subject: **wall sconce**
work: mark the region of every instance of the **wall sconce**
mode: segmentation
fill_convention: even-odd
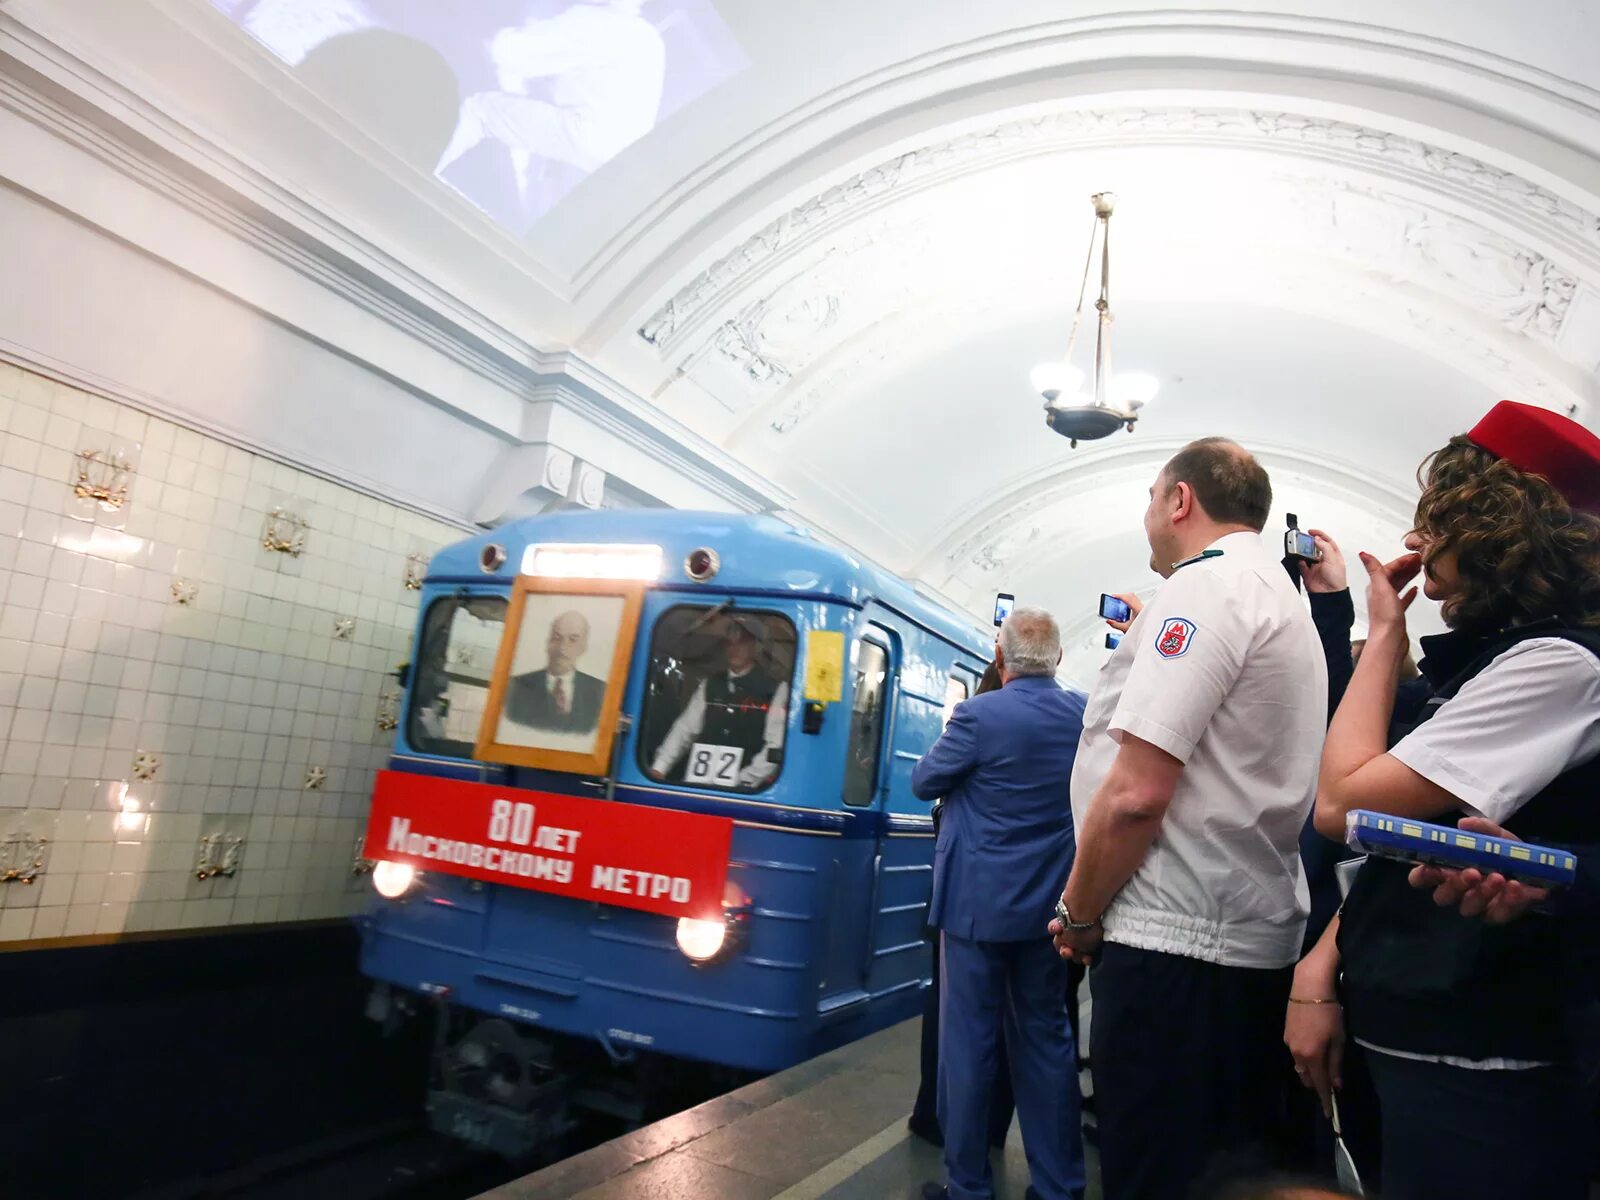
[[[196,878],[202,881],[218,876],[231,877],[237,872],[241,864],[243,840],[242,836],[219,832],[201,837],[199,844],[199,855],[196,868]]]
[[[351,641],[355,625],[355,618],[351,617],[337,618],[334,625],[334,637],[338,640]]]
[[[365,841],[365,835],[358,835],[355,842],[351,867],[351,875],[356,878],[371,875],[376,865],[376,860],[365,857],[364,853]]]
[[[74,456],[70,481],[73,496],[78,500],[91,503],[108,512],[120,511],[126,504],[130,487],[136,471],[135,455],[125,446],[109,446],[102,449],[79,450]]]
[[[146,781],[153,779],[159,769],[161,760],[156,753],[141,751],[136,753],[133,760],[133,773],[136,780]]]
[[[264,524],[261,543],[264,549],[297,557],[303,552],[309,525],[301,516],[281,507],[276,507],[268,513]]]
[[[197,596],[198,586],[181,579],[175,579],[171,586],[171,593],[175,602],[181,606],[190,606]]]
[[[312,765],[308,768],[303,785],[303,790],[321,790],[327,779],[327,773],[325,767]]]
[[[19,883],[30,886],[43,870],[45,851],[48,839],[19,834],[0,844],[0,883]]]
[[[406,590],[421,590],[427,572],[428,557],[420,552],[407,555],[405,562],[403,583]]]
[[[392,691],[384,691],[379,694],[376,718],[377,728],[383,732],[391,732],[397,728],[400,703],[400,694]]]

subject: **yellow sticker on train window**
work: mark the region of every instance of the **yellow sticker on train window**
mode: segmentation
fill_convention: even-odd
[[[841,702],[843,689],[844,649],[844,634],[838,631],[810,630],[806,634],[806,665],[804,697],[808,700],[829,703]]]

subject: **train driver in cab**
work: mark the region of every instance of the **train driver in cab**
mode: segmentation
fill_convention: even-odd
[[[787,710],[787,684],[773,678],[759,663],[762,628],[755,622],[741,616],[729,616],[722,626],[724,669],[703,679],[655,752],[650,773],[661,778],[670,777],[697,784],[756,790],[774,778],[780,766]]]
[[[511,680],[506,703],[506,716],[514,723],[532,728],[570,733],[588,733],[596,730],[606,690],[604,681],[578,669],[578,663],[589,648],[590,622],[581,612],[569,611],[559,615],[552,621],[546,643],[547,663],[543,669],[516,676]]]

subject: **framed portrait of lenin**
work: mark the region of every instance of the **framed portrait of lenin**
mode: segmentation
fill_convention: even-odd
[[[515,583],[473,757],[485,761],[592,775],[607,775],[623,691],[640,615],[644,585],[638,582],[521,576]]]

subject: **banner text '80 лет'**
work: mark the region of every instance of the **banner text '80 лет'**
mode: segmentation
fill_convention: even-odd
[[[728,818],[383,770],[377,778],[364,848],[366,857],[407,863],[423,872],[436,871],[678,917],[719,918],[734,823]]]

